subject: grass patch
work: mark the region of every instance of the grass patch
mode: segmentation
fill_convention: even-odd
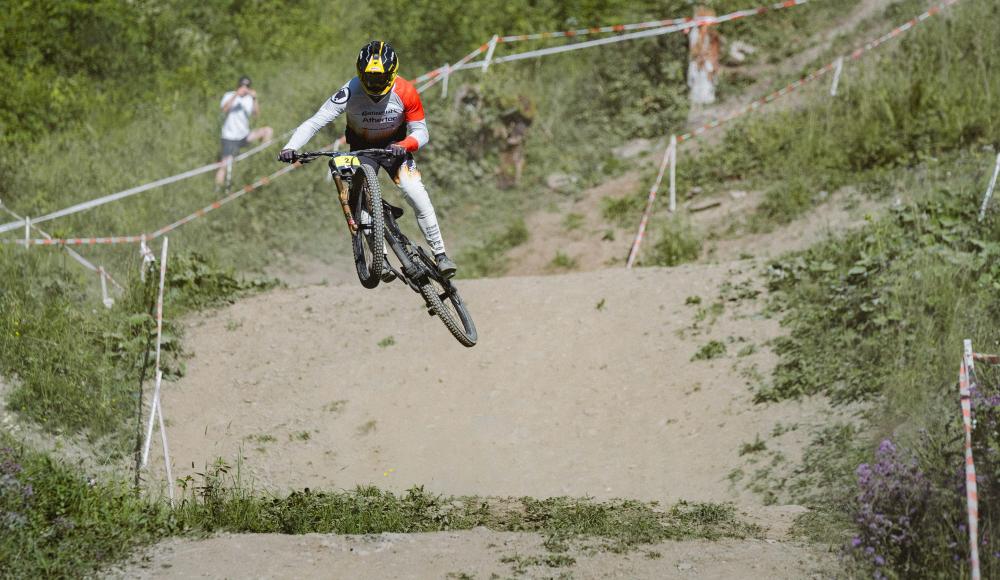
[[[646,194],[636,194],[621,197],[606,197],[602,199],[602,214],[605,220],[618,227],[631,227],[643,210],[646,200]]]
[[[767,449],[766,442],[760,438],[759,433],[753,442],[749,442],[745,443],[740,447],[739,454],[741,456],[763,452]]]
[[[726,355],[727,349],[726,345],[722,342],[717,340],[712,340],[698,349],[698,350],[692,357],[691,361],[704,360],[711,360],[720,358]]]
[[[652,247],[649,257],[643,261],[645,265],[666,266],[674,266],[697,259],[700,255],[702,244],[701,240],[687,221],[679,217],[669,219],[667,223],[659,229],[656,241]]]
[[[581,214],[575,213],[569,213],[564,218],[562,224],[563,228],[567,231],[575,231],[579,229],[583,226],[585,217]]]
[[[576,259],[558,250],[556,254],[549,265],[549,268],[553,270],[573,270],[578,267],[578,263]]]

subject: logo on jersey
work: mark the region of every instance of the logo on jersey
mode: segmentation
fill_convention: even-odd
[[[350,91],[348,87],[343,87],[331,98],[332,102],[339,105],[345,104],[350,98]]]

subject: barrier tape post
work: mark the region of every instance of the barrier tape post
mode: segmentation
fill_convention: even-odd
[[[29,245],[28,241],[30,238],[30,232],[31,218],[25,215],[24,222],[24,230],[25,248],[28,249]]]
[[[161,352],[163,299],[168,247],[168,238],[164,238],[161,256],[159,284],[156,307],[156,337],[155,358],[156,380],[146,433],[147,433],[143,451],[141,466],[145,467],[148,463],[148,459],[151,443],[154,418],[159,411],[160,399],[160,368]]]
[[[669,210],[672,214],[676,212],[676,176],[677,154],[677,139],[676,135],[671,135],[670,146],[670,172],[669,177],[670,185]]]
[[[970,557],[971,579],[980,580],[981,576],[978,548],[978,494],[975,468],[973,459],[972,438],[973,424],[971,414],[971,391],[974,385],[974,359],[971,340],[965,339],[963,345],[963,358],[959,376],[960,397],[965,436],[965,461],[966,487]]]
[[[487,52],[482,64],[482,72],[486,73],[493,57],[494,52],[498,41],[499,35],[494,35],[491,39],[488,44]]]
[[[831,97],[836,97],[838,93],[839,83],[843,68],[844,59],[841,55],[836,61],[833,81],[832,82],[830,92]]]
[[[443,71],[442,90],[442,99],[447,97],[449,84],[449,80],[451,72],[451,66],[446,62],[443,66],[444,72]]]
[[[174,501],[174,489],[170,456],[167,435],[161,401],[158,399],[156,403],[159,426],[162,444],[162,449],[164,458],[167,481],[167,489],[169,499],[172,505]],[[157,376],[156,380],[158,385],[162,382],[162,371],[157,370]]]
[[[114,303],[114,299],[109,296],[107,289],[107,282],[106,280],[107,276],[104,270],[103,266],[101,266],[98,271],[100,279],[102,295],[102,302],[107,309],[111,309]]]
[[[1000,175],[1000,153],[997,157],[995,168],[992,178],[982,203],[977,221],[982,222],[985,218],[986,213],[989,203],[994,191],[998,178]]]
[[[670,157],[670,147],[669,144],[661,162],[656,180],[649,193],[646,206],[640,224],[639,229],[633,242],[626,265],[626,269],[631,269],[634,265],[637,259],[639,251],[658,190],[662,182]]]

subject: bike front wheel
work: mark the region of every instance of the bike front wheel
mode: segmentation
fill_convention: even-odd
[[[379,283],[385,266],[384,235],[385,228],[382,196],[376,170],[365,163],[361,167],[355,178],[356,196],[353,212],[360,225],[353,237],[352,243],[357,273],[361,284],[366,288],[375,288]]]

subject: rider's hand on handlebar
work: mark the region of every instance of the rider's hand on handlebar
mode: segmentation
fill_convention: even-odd
[[[283,162],[290,163],[294,162],[296,159],[296,155],[295,150],[291,149],[284,149],[279,153],[278,160]]]
[[[407,149],[401,145],[397,143],[392,143],[385,149],[390,152],[397,157],[405,157],[408,153]]]

